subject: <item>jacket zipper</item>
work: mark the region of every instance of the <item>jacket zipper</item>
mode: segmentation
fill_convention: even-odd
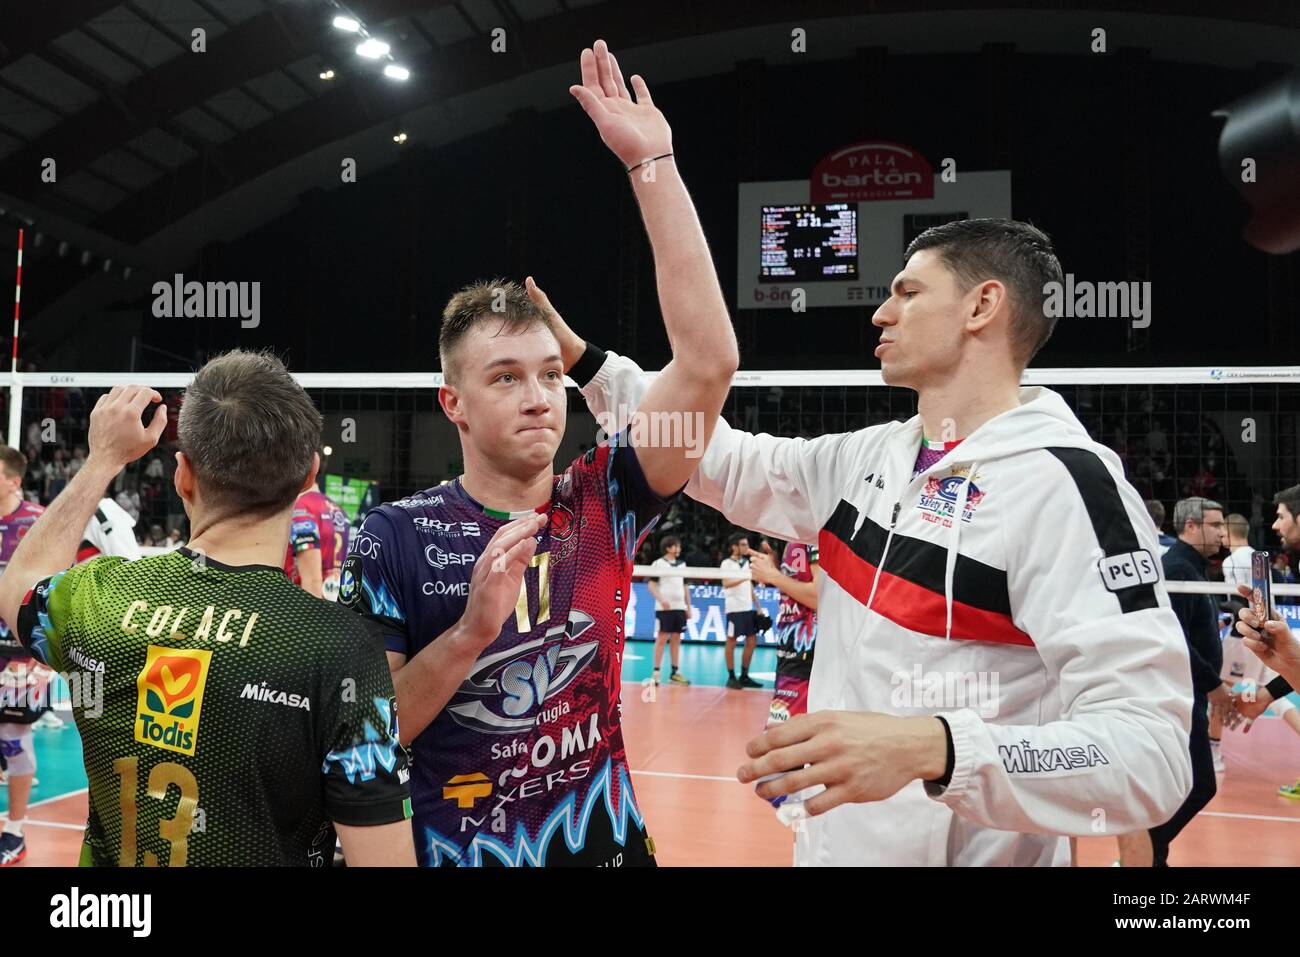
[[[874,600],[875,586],[885,565],[893,534],[901,508],[901,500],[894,503],[891,518],[888,535],[875,572],[875,576],[867,607],[871,608]]]

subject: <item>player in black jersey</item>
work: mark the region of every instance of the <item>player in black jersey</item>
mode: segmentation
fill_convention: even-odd
[[[351,864],[413,864],[406,754],[399,743],[393,689],[378,628],[292,585],[281,569],[294,499],[315,480],[321,416],[277,359],[267,354],[233,352],[213,360],[198,372],[186,393],[179,424],[176,485],[194,529],[187,548],[132,562],[106,555],[71,568],[84,529],[106,484],[121,468],[153,448],[166,423],[167,409],[159,405],[144,426],[140,415],[161,396],[144,386],[118,386],[99,400],[90,418],[90,455],[78,474],[26,534],[0,580],[0,612],[33,657],[69,675],[90,790],[90,810],[81,858],[83,865],[326,865],[332,860],[336,828]]]

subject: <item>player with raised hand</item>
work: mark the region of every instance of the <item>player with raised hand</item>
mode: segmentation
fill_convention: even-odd
[[[622,735],[620,699],[625,614],[635,552],[699,461],[685,446],[640,446],[621,433],[555,472],[554,458],[564,431],[567,405],[561,349],[546,314],[517,283],[500,280],[465,287],[445,308],[438,346],[444,378],[439,404],[460,435],[465,467],[460,478],[371,510],[354,540],[342,573],[340,601],[379,622],[384,631],[402,718],[401,732],[415,753],[412,787],[417,854],[423,865],[652,865],[655,851],[634,798]],[[734,332],[691,199],[672,160],[671,129],[638,76],[634,101],[603,41],[580,54],[582,85],[571,88],[606,143],[628,170],[655,256],[660,302],[674,357],[641,403],[645,416],[694,416],[711,431],[738,363]],[[595,352],[585,360],[593,372],[603,359]]]
[[[142,425],[141,415],[162,397],[144,386],[118,386],[98,401],[90,418],[90,454],[80,471],[24,536],[0,581],[0,616],[15,623],[15,635],[36,659],[68,675],[89,785],[89,815],[80,858],[85,865],[325,866],[332,857],[336,828],[351,865],[413,863],[405,753],[398,747],[392,685],[377,628],[291,585],[280,568],[290,511],[297,494],[315,478],[321,416],[280,362],[269,354],[232,352],[212,360],[197,373],[187,391],[180,418],[175,484],[194,530],[188,547],[135,561],[105,555],[72,567],[83,531],[109,478],[154,447],[168,419],[160,404]]]

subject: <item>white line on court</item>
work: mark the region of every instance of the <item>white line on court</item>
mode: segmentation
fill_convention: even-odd
[[[27,819],[24,826],[36,826],[77,831],[84,831],[86,825],[61,822],[51,822],[32,819]]]
[[[1200,811],[1200,815],[1207,816],[1266,821],[1272,821],[1296,824],[1300,824],[1300,817],[1292,817],[1248,814],[1244,813]]]
[[[82,788],[77,790],[72,791],[52,797],[43,799],[38,801],[29,802],[28,809],[36,807],[66,798],[88,793],[88,788]]]
[[[723,776],[703,775],[684,773],[662,772],[643,770],[632,770],[631,774],[640,775],[671,778],[704,780],[729,782],[737,784],[741,783],[733,776]]]

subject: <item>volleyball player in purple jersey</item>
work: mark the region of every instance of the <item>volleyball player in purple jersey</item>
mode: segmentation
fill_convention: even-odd
[[[439,347],[444,379],[439,403],[459,432],[466,469],[460,478],[370,511],[352,544],[340,578],[340,602],[378,620],[384,631],[397,693],[400,736],[414,754],[411,784],[417,857],[424,866],[653,864],[654,849],[632,792],[621,727],[619,692],[624,639],[623,622],[635,550],[695,469],[739,364],[735,337],[703,233],[672,155],[671,130],[639,77],[633,76],[634,100],[603,40],[581,54],[582,85],[570,88],[606,143],[628,170],[654,252],[660,303],[674,357],[641,402],[639,416],[694,417],[701,443],[642,446],[635,428],[580,456],[556,475],[554,459],[567,419],[564,369],[573,363],[553,334],[541,291],[502,281],[475,284],[455,295],[444,312]],[[603,353],[591,348],[580,364],[588,377],[602,365]]]

